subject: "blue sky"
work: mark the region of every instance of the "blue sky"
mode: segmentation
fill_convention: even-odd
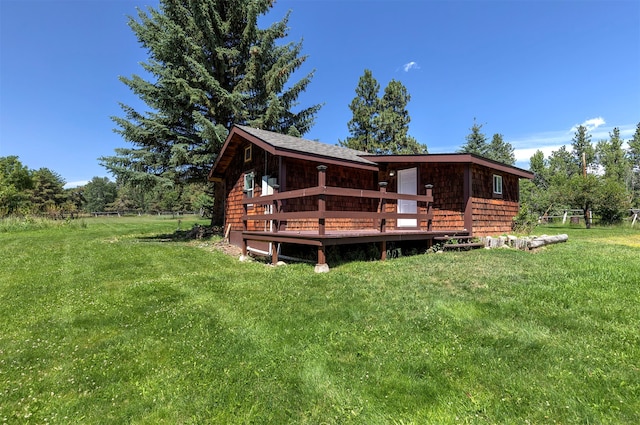
[[[260,20],[264,25],[276,21],[291,9],[289,41],[303,40],[303,53],[310,56],[298,76],[315,69],[314,79],[299,100],[301,107],[324,102],[313,129],[304,137],[332,144],[348,136],[347,124],[352,115],[348,107],[363,71],[369,68],[383,89],[393,79],[403,82],[412,98],[407,108],[412,119],[408,133],[427,145],[431,153],[455,152],[463,144],[475,117],[489,140],[497,132],[515,147],[519,166],[528,168],[528,159],[538,148],[547,154],[572,140],[576,125],[587,124],[595,141],[606,138],[613,127],[619,127],[627,140],[640,120],[640,1],[532,1],[278,0],[272,12]],[[0,156],[17,155],[29,169],[46,167],[60,174],[69,185],[108,175],[96,158],[113,154],[115,148],[132,146],[115,133],[111,116],[122,115],[119,102],[143,109],[143,105],[117,77],[143,73],[139,63],[148,59],[127,24],[127,16],[136,14],[136,7],[157,6],[157,0],[0,0]]]

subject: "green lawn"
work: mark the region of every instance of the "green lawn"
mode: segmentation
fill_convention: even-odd
[[[371,424],[524,423],[640,424],[640,228],[597,228],[589,230],[566,227],[537,229],[537,233],[569,233],[569,242],[548,247],[536,253],[500,249],[411,256],[382,262],[352,262],[333,267],[330,273],[314,274],[312,265],[297,264],[274,268],[258,262],[243,263],[212,248],[215,241],[170,241],[158,236],[176,231],[177,219],[147,218],[94,218],[53,226],[14,226],[0,233],[0,423],[132,423],[139,424],[214,423]],[[194,220],[182,218],[181,229],[190,228]]]

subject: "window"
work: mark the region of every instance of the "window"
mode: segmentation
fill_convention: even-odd
[[[247,172],[244,176],[244,191],[246,194],[248,199],[249,198],[253,198],[254,186],[254,172]]]
[[[245,147],[244,154],[244,162],[248,162],[251,161],[252,157],[252,145],[248,145],[250,146]]]
[[[493,175],[493,193],[498,195],[502,195],[503,191],[502,180],[502,176],[498,175]]]

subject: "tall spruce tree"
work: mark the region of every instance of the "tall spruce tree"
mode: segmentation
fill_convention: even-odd
[[[591,140],[591,136],[585,126],[581,125],[577,127],[572,140],[572,153],[575,163],[581,168],[586,165],[587,168],[593,166],[595,163],[596,156],[595,149],[592,144]],[[584,155],[585,164],[583,164],[583,153]]]
[[[385,88],[382,98],[378,97],[380,86],[370,70],[366,69],[360,78],[356,90],[356,95],[349,106],[353,114],[351,119],[348,123],[348,128],[351,134],[346,140],[338,142],[341,146],[376,154],[416,154],[427,153],[426,145],[418,143],[415,138],[408,135],[408,125],[411,119],[406,107],[410,99],[407,89],[400,81],[392,80]]]
[[[291,134],[304,134],[309,130],[321,105],[316,105],[294,112],[298,97],[310,83],[313,71],[291,85],[289,79],[304,63],[306,56],[301,56],[302,43],[279,43],[287,34],[288,15],[265,29],[258,28],[258,17],[271,9],[273,0],[161,0],[159,9],[139,10],[137,19],[131,17],[128,22],[142,46],[148,51],[149,61],[141,65],[152,78],[148,81],[137,75],[120,78],[148,107],[149,111],[142,112],[122,103],[124,117],[113,117],[119,134],[135,147],[116,149],[116,155],[100,158],[102,164],[120,180],[151,188],[160,184],[169,187],[180,187],[187,181],[203,181],[220,150],[232,124],[246,124],[273,131]],[[213,223],[219,223],[222,218],[221,202],[215,203]],[[216,185],[216,199],[222,199],[221,185]]]
[[[422,154],[427,153],[427,145],[419,144],[414,137],[408,135],[408,126],[411,120],[406,107],[411,98],[405,86],[400,82],[392,79],[385,88],[384,92],[379,104],[379,111],[374,120],[377,133],[377,154]]]
[[[493,135],[491,142],[488,145],[486,154],[488,159],[492,159],[499,162],[510,165],[514,165],[516,161],[513,146],[509,142],[505,142],[502,134],[497,133]]]
[[[350,135],[345,141],[339,141],[340,146],[367,152],[374,153],[378,147],[377,138],[377,131],[375,119],[379,111],[380,99],[377,97],[381,86],[373,76],[371,70],[365,68],[363,76],[359,78],[358,84],[355,89],[356,95],[349,106],[352,112],[352,118],[347,124]]]
[[[624,141],[620,136],[620,130],[616,126],[611,133],[609,140],[602,140],[597,143],[596,150],[597,160],[604,170],[604,177],[625,185],[630,182],[631,170],[631,165],[630,161],[625,155],[625,150],[622,148]]]
[[[633,171],[632,176],[632,181],[631,185],[632,189],[632,195],[633,199],[632,202],[635,207],[640,207],[640,123],[638,123],[632,139],[628,141],[628,145],[627,156],[630,162]]]
[[[460,148],[458,152],[463,153],[470,153],[485,157],[487,155],[488,147],[486,140],[486,137],[481,131],[483,124],[478,124],[474,117],[474,122],[472,127],[470,127],[471,133],[466,136],[466,143]]]

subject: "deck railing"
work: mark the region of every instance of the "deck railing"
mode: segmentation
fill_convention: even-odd
[[[320,164],[318,168],[318,186],[282,192],[278,192],[280,186],[274,185],[274,194],[243,199],[243,214],[242,219],[244,232],[248,231],[248,221],[260,221],[271,222],[271,232],[276,233],[280,230],[280,226],[283,221],[305,219],[318,220],[318,235],[326,235],[326,219],[373,219],[379,232],[386,232],[386,220],[415,219],[419,229],[421,220],[427,220],[427,231],[432,231],[433,214],[432,210],[433,200],[432,185],[425,185],[425,195],[413,195],[386,192],[387,182],[379,182],[379,191],[326,186],[326,166]],[[351,198],[366,198],[378,200],[377,211],[327,210],[326,205],[327,196]],[[426,205],[426,212],[402,213],[386,211],[386,205],[388,201],[397,201],[400,200],[412,200]],[[309,211],[297,211],[283,212],[283,201],[318,196],[317,209]],[[262,205],[271,206],[272,213],[264,214],[248,214],[248,205]]]

